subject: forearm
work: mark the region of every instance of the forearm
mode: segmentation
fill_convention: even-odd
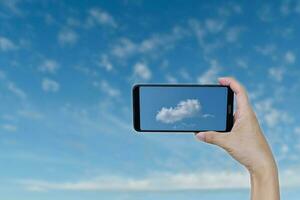
[[[255,172],[250,172],[251,180],[251,200],[280,200],[279,183],[278,175],[278,171],[275,163],[271,163],[273,164],[260,170]]]

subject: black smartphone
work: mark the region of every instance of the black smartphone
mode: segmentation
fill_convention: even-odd
[[[213,131],[226,132],[230,131],[233,125],[233,105],[234,97],[233,92],[228,86],[214,85],[184,84],[137,84],[132,88],[133,102],[133,119],[134,129],[139,132],[186,132]]]

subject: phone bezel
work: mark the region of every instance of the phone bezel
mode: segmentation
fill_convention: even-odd
[[[207,131],[228,132],[232,129],[233,123],[233,110],[234,96],[233,92],[229,86],[216,85],[212,84],[159,84],[137,84],[132,87],[132,92],[133,118],[133,125],[134,129],[138,132],[194,132]],[[224,87],[228,89],[227,92],[227,107],[226,126],[226,130],[141,130],[140,125],[140,96],[139,91],[140,93],[140,87]]]

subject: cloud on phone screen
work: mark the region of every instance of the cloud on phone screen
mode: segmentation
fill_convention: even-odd
[[[201,109],[201,105],[198,99],[188,99],[186,100],[181,101],[174,107],[168,107],[170,108],[163,107],[159,110],[156,116],[156,120],[161,122],[164,123],[170,124],[173,123],[183,120],[183,119],[192,117],[199,113]]]

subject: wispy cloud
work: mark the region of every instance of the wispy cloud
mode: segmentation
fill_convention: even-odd
[[[256,102],[254,103],[254,107],[258,115],[260,120],[268,126],[268,127],[273,128],[277,125],[281,123],[290,123],[294,120],[293,119],[286,111],[282,110],[279,109],[275,107],[274,102],[272,99],[268,98],[269,99],[264,99]]]
[[[93,82],[93,85],[98,88],[100,89],[106,94],[111,97],[116,97],[120,95],[121,94],[120,90],[111,86],[107,81],[103,80],[100,82],[96,82],[98,81]]]
[[[221,70],[221,68],[218,63],[218,61],[213,59],[214,60],[210,60],[210,68],[202,74],[197,78],[197,82],[201,84],[206,84],[215,83],[219,74]]]
[[[15,15],[22,15],[23,13],[21,9],[20,9],[18,5],[21,1],[19,0],[1,0],[0,3],[0,5],[2,5],[7,8],[10,12],[11,13],[13,13]]]
[[[27,94],[24,90],[17,86],[17,84],[9,79],[6,74],[5,72],[0,70],[0,81],[3,81],[3,85],[5,85],[8,91],[9,91],[16,96],[21,99],[25,100],[27,98]]]
[[[264,56],[268,56],[269,57],[273,60],[275,60],[277,55],[276,56],[277,50],[277,46],[274,44],[265,44],[267,45],[256,46],[255,49],[257,52]]]
[[[259,19],[263,22],[270,22],[272,21],[274,17],[273,15],[273,11],[271,5],[267,4],[262,5],[258,10],[257,13]]]
[[[0,36],[0,50],[3,51],[8,51],[15,50],[17,49],[17,45],[15,44],[14,43],[14,42],[7,38],[2,36]]]
[[[113,46],[111,50],[111,54],[119,58],[127,58],[134,55],[141,54],[145,54],[149,55],[149,53],[156,53],[157,50],[161,51],[163,50],[167,50],[173,48],[176,42],[177,41],[181,39],[186,33],[186,31],[180,27],[179,26],[175,26],[169,33],[155,34],[138,42],[133,41],[128,38],[120,38],[118,42]]]
[[[248,63],[246,59],[241,58],[237,58],[235,61],[237,66],[242,68],[247,69],[248,67]]]
[[[16,180],[17,183],[27,190],[32,192],[57,191],[59,190],[64,191],[126,191],[130,192],[141,191],[182,191],[195,190],[218,189],[247,189],[250,187],[249,174],[245,172],[237,171],[227,171],[223,170],[218,172],[212,171],[176,172],[172,173],[168,172],[152,172],[152,173],[140,178],[135,178],[123,176],[108,175],[98,176],[95,178],[91,178],[83,180],[73,181],[63,181],[59,182],[43,180],[28,179]],[[299,174],[300,168],[296,166],[280,171],[280,184],[282,188],[291,187],[291,188],[300,186],[300,181],[297,174]]]
[[[274,80],[279,82],[282,81],[285,71],[282,67],[270,67],[268,71],[271,78],[274,79]]]
[[[25,109],[21,109],[23,110],[18,111],[18,115],[20,115],[20,116],[28,119],[37,120],[42,119],[44,117],[42,113],[41,115],[41,113],[34,110]]]
[[[166,77],[167,82],[172,83],[178,83],[177,77],[176,79],[174,76],[173,76],[169,74],[167,74]]]
[[[41,72],[49,73],[53,73],[52,74],[56,72],[59,68],[59,63],[58,65],[57,61],[50,59],[45,59],[38,68]]]
[[[148,66],[145,63],[139,62],[135,64],[133,68],[134,68],[133,76],[139,79],[147,81],[148,80],[152,77],[152,73]]]
[[[91,180],[87,180],[71,182],[52,182],[37,180],[23,180],[17,181],[28,190],[33,191],[65,190],[64,191],[70,190],[81,191],[171,191],[186,190],[209,189],[243,188],[248,188],[249,186],[248,176],[246,173],[221,171],[217,173],[213,172],[202,172],[180,173],[155,173],[143,178],[134,178],[118,176],[101,176]]]
[[[233,43],[234,42],[238,41],[238,40],[240,36],[240,35],[244,29],[245,28],[239,27],[233,27],[229,28],[226,32],[226,38],[227,42]]]
[[[287,53],[286,51],[285,57],[284,57],[286,62],[289,64],[294,64],[296,60],[296,56],[292,51],[288,51]]]
[[[158,112],[156,116],[156,120],[161,122],[169,124],[170,123],[174,123],[183,120],[183,119],[192,117],[199,112],[200,112],[201,106],[199,100],[195,99],[188,99],[178,103],[175,107],[165,108],[167,107],[162,107]]]
[[[104,54],[102,56],[101,54],[100,62],[98,62],[98,64],[99,66],[104,68],[108,71],[114,70],[112,69],[114,68],[112,62],[109,60],[108,55]]]
[[[57,82],[53,80],[48,78],[44,78],[42,81],[42,89],[46,92],[55,92],[59,91],[60,87],[60,84]]]
[[[222,31],[223,27],[224,29],[225,22],[223,20],[217,19],[206,19],[205,22],[205,26],[208,31],[212,33],[217,33],[221,31]]]
[[[10,91],[17,96],[22,99],[24,99],[28,96],[27,95],[22,89],[17,86],[16,85],[14,82],[8,81],[8,90]]]
[[[88,13],[89,15],[87,19],[87,26],[89,27],[94,26],[98,24],[98,25],[102,25],[109,26],[115,28],[117,27],[117,23],[113,17],[112,15],[111,15],[106,11],[100,8],[91,8]]]
[[[72,45],[76,43],[78,39],[79,38],[77,33],[74,31],[70,29],[65,29],[61,30],[58,34],[58,40],[61,45]]]
[[[1,128],[5,131],[9,132],[13,132],[17,131],[17,126],[16,126],[12,124],[4,124],[0,125]]]

